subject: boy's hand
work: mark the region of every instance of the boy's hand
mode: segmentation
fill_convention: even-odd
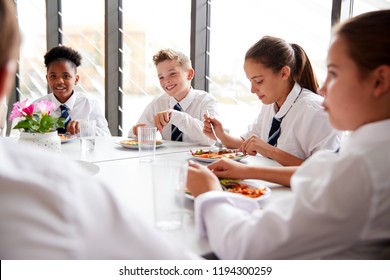
[[[134,126],[133,125],[132,131],[135,136],[138,136],[138,127],[145,126],[147,125],[143,123],[139,124],[138,124]]]
[[[164,127],[168,124],[170,120],[171,114],[172,109],[167,109],[167,110],[157,113],[154,117],[154,121],[155,125],[160,132],[162,131]]]

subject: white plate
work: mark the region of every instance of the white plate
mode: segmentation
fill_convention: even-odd
[[[265,189],[265,193],[262,195],[258,197],[254,198],[251,199],[254,199],[256,201],[261,201],[266,199],[271,196],[271,190],[269,187],[260,185],[260,184],[250,181],[242,180],[240,183],[248,185],[251,188],[260,188]],[[187,193],[185,193],[185,197],[189,199],[193,200],[194,198],[191,194]],[[227,192],[228,192],[228,190],[224,190]]]
[[[99,166],[98,166],[95,164],[90,162],[78,160],[75,160],[75,162],[79,165],[86,171],[91,175],[93,175],[97,174],[100,170]]]
[[[130,141],[134,141],[136,140],[128,139],[127,140],[123,140],[119,142],[116,143],[119,145],[120,145],[125,148],[130,149],[134,149],[138,150],[138,145],[137,143],[131,144],[127,144],[122,142],[130,140]],[[156,144],[156,148],[158,148],[164,145],[164,144],[161,140],[157,140]]]
[[[61,143],[66,143],[70,141],[72,141],[78,138],[77,137],[76,135],[60,134],[59,134],[61,141]]]
[[[204,158],[195,156],[190,153],[191,158],[199,161],[204,162],[210,163],[218,160],[224,157],[227,158],[229,158],[236,161],[239,161],[248,157],[246,154],[244,157],[244,155],[236,150],[232,149],[228,149],[226,150],[230,150],[236,153],[239,153],[239,155],[234,157],[229,157],[228,155],[230,154],[223,155],[217,158]],[[202,150],[205,152],[209,152],[211,150]]]

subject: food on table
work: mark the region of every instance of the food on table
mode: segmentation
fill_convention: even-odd
[[[220,182],[223,187],[223,190],[229,192],[240,194],[252,198],[257,198],[267,193],[268,189],[265,187],[257,187],[247,182],[241,180],[227,179],[220,179]],[[191,195],[187,188],[185,192],[189,195]]]
[[[58,134],[59,137],[62,142],[66,142],[68,141],[76,138],[76,135],[68,134]]]
[[[261,188],[255,188],[245,183],[236,183],[233,187],[229,187],[226,191],[230,191],[229,192],[241,194],[252,198],[256,198],[259,197],[267,192],[267,190],[265,187]]]
[[[232,158],[242,157],[243,155],[242,153],[237,151],[238,150],[224,149],[223,149],[219,151],[204,150],[200,149],[195,151],[190,150],[192,156],[199,158],[210,158],[215,159],[222,158],[224,157],[234,159]]]
[[[126,140],[122,140],[120,143],[120,144],[132,146],[138,146],[138,140],[128,139]],[[157,140],[156,143],[156,145],[161,145],[162,143],[162,141]]]

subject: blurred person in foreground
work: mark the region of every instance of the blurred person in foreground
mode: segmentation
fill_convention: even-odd
[[[0,137],[0,259],[167,259],[183,259],[196,257],[161,237],[158,231],[148,227],[134,213],[121,198],[115,195],[109,185],[90,177],[71,162],[40,150],[33,150],[18,143],[12,144]],[[13,0],[0,0],[0,101],[8,97],[14,82],[20,37]]]
[[[349,20],[334,29],[327,59],[327,78],[319,92],[325,97],[323,105],[333,126],[337,129],[351,131],[347,140],[342,143],[338,152],[320,151],[314,154],[299,167],[284,168],[260,167],[250,172],[268,172],[268,176],[278,177],[281,173],[290,183],[292,192],[290,196],[272,202],[260,209],[257,202],[243,196],[222,192],[217,176],[228,177],[236,177],[238,173],[249,172],[250,167],[227,160],[222,160],[205,167],[194,163],[190,163],[187,187],[195,197],[195,218],[199,233],[207,235],[212,248],[219,258],[230,259],[368,259],[387,258],[390,245],[390,177],[389,173],[390,159],[390,36],[390,10],[383,10],[360,15]]]

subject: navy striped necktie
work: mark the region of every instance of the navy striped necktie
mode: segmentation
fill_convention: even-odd
[[[283,119],[287,114],[296,102],[301,94],[303,89],[302,87],[301,87],[300,91],[293,102],[292,102],[290,106],[284,115],[284,116],[279,119],[273,117],[273,119],[271,127],[269,134],[269,137],[267,143],[273,146],[277,146],[277,141],[280,135],[281,131],[281,123]],[[277,105],[275,102],[275,106]]]
[[[272,123],[271,129],[270,129],[268,141],[267,141],[269,145],[275,146],[277,145],[277,141],[280,135],[281,130],[280,125],[281,125],[282,117],[280,120],[274,117]]]
[[[69,114],[68,111],[68,107],[65,105],[60,105],[61,112],[61,116],[60,117],[65,119],[64,126],[64,128],[57,128],[58,133],[61,134],[65,134],[67,130],[66,129],[67,125],[71,119]]]
[[[179,130],[176,126],[172,124],[171,136],[171,140],[174,141],[183,141],[183,135],[182,131]],[[182,111],[182,109],[179,103],[178,103],[174,106],[174,110],[181,111]]]

